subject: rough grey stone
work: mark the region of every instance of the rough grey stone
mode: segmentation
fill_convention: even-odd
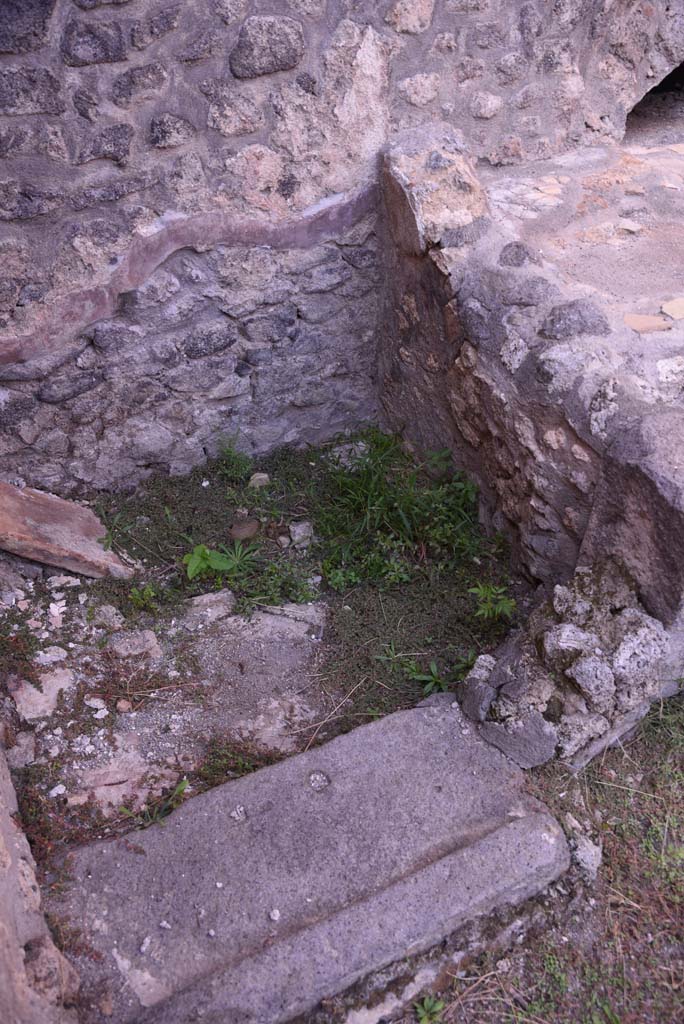
[[[602,859],[602,848],[584,835],[578,835],[574,841],[573,858],[584,875],[591,881],[595,880],[598,874]]]
[[[504,757],[476,738],[457,709],[441,707],[416,708],[354,731],[319,748],[196,797],[171,815],[163,828],[153,827],[136,835],[135,846],[120,839],[75,850],[72,885],[58,911],[80,922],[102,959],[87,961],[88,981],[110,983],[114,1003],[112,1021],[172,1022],[198,1014],[230,1024],[279,1024],[313,1008],[322,998],[342,990],[373,969],[437,944],[456,927],[493,908],[515,904],[542,889],[568,868],[569,856],[562,830],[545,811],[522,794],[522,776]],[[107,931],[92,926],[106,914]]]
[[[536,253],[523,242],[515,241],[507,243],[501,251],[499,258],[499,263],[504,266],[515,267],[520,267],[528,263],[533,263],[538,264],[540,260]]]
[[[45,43],[49,20],[55,6],[56,0],[4,0],[0,14],[0,53],[20,54],[37,50]]]
[[[78,89],[73,95],[72,100],[74,107],[82,118],[92,122],[95,121],[98,110],[99,100],[85,89]]]
[[[64,62],[68,65],[76,67],[108,63],[114,63],[125,60],[127,55],[126,39],[121,24],[114,22],[85,22],[73,20],[66,25],[61,42],[61,49]]]
[[[610,334],[610,326],[605,316],[594,303],[588,300],[580,299],[561,304],[553,308],[543,323],[540,332],[545,337],[558,340],[562,340],[582,335],[593,335],[604,336]]]
[[[558,742],[557,730],[552,723],[546,721],[539,711],[531,710],[518,718],[510,719],[506,723],[486,722],[479,727],[480,735],[503,752],[523,768],[529,769],[545,763],[554,756]]]
[[[86,10],[90,10],[105,6],[117,6],[126,4],[131,2],[131,0],[72,0],[76,5],[82,9]]]
[[[304,37],[300,23],[288,17],[266,16],[254,16],[248,18],[241,27],[237,42],[230,55],[229,62],[232,73],[238,78],[249,79],[281,71],[289,70],[297,66],[304,53]]]
[[[102,159],[110,160],[120,165],[124,165],[127,161],[134,132],[132,126],[125,124],[109,126],[89,141],[79,155],[79,163],[85,163],[93,160]]]
[[[194,126],[186,119],[170,113],[164,113],[152,119],[150,123],[149,134],[150,142],[158,148],[172,148],[189,142],[196,133]]]
[[[163,9],[146,19],[135,24],[131,31],[131,39],[133,46],[137,49],[144,49],[152,43],[174,29],[178,26],[181,10],[179,6],[172,6]]]
[[[157,61],[143,66],[130,68],[115,79],[112,88],[112,100],[121,107],[127,107],[133,99],[138,100],[150,98],[155,95],[167,80],[167,73],[163,65]]]
[[[0,70],[0,113],[7,115],[23,115],[44,113],[49,114],[58,114],[64,112],[65,104],[61,97],[60,83],[51,72],[44,68],[21,67]]]
[[[177,54],[179,61],[190,64],[198,62],[212,55],[214,51],[220,44],[220,35],[212,30],[208,30],[200,33],[190,40],[188,44]]]
[[[98,372],[82,372],[54,379],[40,389],[38,396],[41,401],[50,404],[57,404],[66,401],[94,388],[102,381],[102,374]]]
[[[197,327],[182,341],[181,346],[187,357],[191,359],[196,359],[221,352],[234,345],[237,340],[237,332],[233,324],[215,324]]]
[[[609,664],[603,659],[594,655],[582,656],[566,670],[566,675],[574,681],[588,700],[591,707],[599,711],[607,711],[613,708],[616,687],[614,674]]]
[[[0,220],[27,220],[49,212],[61,206],[63,202],[63,196],[56,192],[32,186],[29,182],[14,180],[0,182]]]

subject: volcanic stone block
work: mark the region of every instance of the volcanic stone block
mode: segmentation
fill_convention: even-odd
[[[293,19],[287,17],[265,16],[256,16],[246,19],[240,31],[237,43],[230,55],[230,68],[236,78],[249,79],[280,71],[289,70],[297,66],[304,53],[304,38],[301,25]]]
[[[108,159],[120,165],[125,164],[130,150],[130,145],[134,132],[130,125],[122,124],[107,127],[86,145],[79,156],[79,164],[99,159]]]
[[[126,59],[127,53],[126,41],[121,25],[115,22],[83,22],[74,20],[68,23],[63,34],[61,45],[63,59],[66,64],[74,67],[106,63],[115,63]]]
[[[562,340],[582,335],[593,335],[604,336],[610,334],[610,326],[605,316],[594,303],[588,300],[581,299],[571,301],[557,306],[553,308],[544,322],[540,332],[543,336],[554,339]]]
[[[48,23],[55,5],[55,0],[3,0],[0,16],[0,53],[20,54],[37,50],[45,43]]]
[[[19,67],[0,71],[0,113],[7,115],[23,115],[44,113],[57,114],[64,112],[65,105],[60,95],[60,84],[51,72],[44,68]]]
[[[158,148],[172,148],[187,143],[195,136],[195,128],[190,122],[183,118],[170,113],[165,113],[151,120],[149,132],[150,142]]]
[[[120,75],[114,80],[112,91],[112,100],[121,107],[127,107],[133,99],[146,99],[152,97],[165,84],[167,77],[167,72],[161,63],[156,62],[144,66],[131,68]]]

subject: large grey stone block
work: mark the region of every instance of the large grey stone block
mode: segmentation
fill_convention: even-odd
[[[81,964],[99,992],[108,984],[114,1005],[113,1021],[175,1022],[194,1020],[268,1024],[290,1020],[379,967],[433,946],[466,921],[536,894],[566,869],[569,857],[562,831],[542,806],[522,794],[522,773],[501,754],[481,741],[458,709],[442,705],[402,712],[357,730],[309,752],[217,788],[186,803],[165,824],[127,838],[86,846],[75,853],[71,866],[74,881],[63,902],[53,908],[80,924],[101,959]]]

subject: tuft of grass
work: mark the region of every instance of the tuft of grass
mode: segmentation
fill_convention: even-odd
[[[217,462],[218,474],[226,481],[231,484],[243,484],[247,482],[253,470],[252,459],[247,455],[236,448],[234,440],[225,439],[221,445]]]
[[[209,788],[230,780],[249,774],[276,761],[278,757],[248,744],[236,744],[235,739],[218,735],[210,739],[202,760],[194,772],[194,779],[199,786]]]
[[[157,800],[148,803],[138,810],[132,810],[124,806],[120,807],[120,813],[131,820],[137,829],[145,829],[155,824],[164,825],[164,819],[182,804],[185,792],[189,785],[188,779],[183,779],[174,787],[165,791]]]

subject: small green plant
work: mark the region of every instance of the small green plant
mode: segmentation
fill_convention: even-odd
[[[202,544],[197,545],[183,557],[183,563],[186,567],[187,576],[189,580],[214,573],[218,577],[227,577],[233,581],[247,575],[254,569],[258,547],[254,544],[244,544],[237,540],[231,548],[223,547],[219,550],[209,548]]]
[[[123,815],[132,819],[137,828],[144,829],[154,824],[164,824],[163,819],[170,815],[183,801],[184,794],[189,784],[187,779],[182,779],[169,794],[163,795],[155,802],[138,811],[134,811],[124,806],[119,809]]]
[[[404,672],[409,680],[422,684],[422,693],[426,697],[436,692],[444,692],[448,690],[450,684],[441,676],[437,664],[433,659],[430,663],[427,671],[423,671],[416,662],[411,662],[404,668]]]
[[[414,1003],[414,1008],[418,1024],[439,1024],[442,1019],[442,1015],[446,1007],[445,1002],[435,996],[427,995],[419,1002]]]
[[[489,584],[477,584],[476,586],[469,588],[468,592],[476,597],[477,602],[476,617],[486,620],[495,621],[503,619],[511,620],[516,610],[516,601],[508,595],[505,586]]]
[[[251,458],[237,449],[232,441],[226,439],[221,447],[219,455],[219,473],[229,484],[244,484],[251,475],[253,466]]]
[[[157,601],[160,597],[160,593],[156,585],[152,583],[148,583],[141,587],[132,586],[129,596],[130,602],[136,610],[152,613],[158,612],[158,606]]]
[[[477,654],[475,650],[471,648],[466,654],[457,658],[452,667],[451,673],[455,682],[461,682],[472,668],[477,658]]]

